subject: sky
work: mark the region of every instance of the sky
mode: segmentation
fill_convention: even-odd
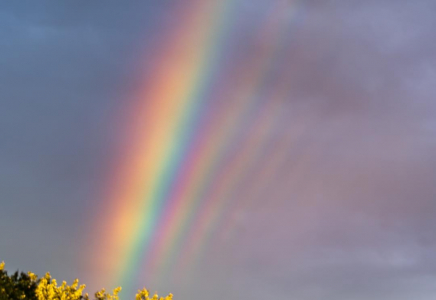
[[[172,292],[176,299],[258,299],[273,298],[322,300],[433,300],[436,296],[436,111],[436,25],[434,0],[370,0],[366,1],[344,0],[246,0],[224,1],[213,0],[145,1],[10,1],[0,3],[0,261],[5,260],[7,271],[28,270],[42,275],[48,271],[59,280],[81,279],[90,293],[102,287],[113,289],[118,283],[135,282],[119,295],[127,300],[136,288],[144,286],[161,294]],[[153,196],[149,190],[161,188],[164,196]],[[143,180],[144,189],[130,189]]]

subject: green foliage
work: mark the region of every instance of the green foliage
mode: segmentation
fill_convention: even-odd
[[[11,275],[8,275],[7,271],[0,269],[0,300],[10,300],[12,299],[17,300],[22,299],[37,300],[35,292],[38,284],[38,282],[31,279],[29,275],[22,272],[20,274],[18,271]]]

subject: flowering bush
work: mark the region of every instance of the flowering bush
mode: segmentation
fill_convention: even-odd
[[[40,278],[30,271],[26,274],[22,272],[19,275],[18,271],[9,276],[4,269],[4,262],[0,262],[0,300],[17,300],[21,299],[38,300],[89,300],[91,299],[87,293],[83,294],[86,285],[79,285],[78,278],[69,286],[64,280],[59,287],[56,280],[48,272],[44,277]],[[95,300],[119,300],[118,295],[122,288],[118,286],[112,293],[108,293],[103,289],[94,294]],[[172,300],[172,293],[165,297],[160,297],[155,293],[150,299],[149,291],[145,289],[139,290],[136,296],[135,300]]]

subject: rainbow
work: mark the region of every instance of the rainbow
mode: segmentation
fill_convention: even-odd
[[[232,230],[232,223],[223,226],[225,212],[233,207],[235,197],[243,195],[245,206],[255,195],[246,193],[248,185],[254,185],[258,189],[267,186],[272,177],[269,171],[282,162],[292,141],[285,141],[281,147],[272,147],[270,138],[285,117],[281,105],[288,95],[287,82],[279,81],[268,89],[267,82],[276,61],[282,55],[283,43],[289,35],[289,30],[299,5],[294,1],[275,1],[262,21],[255,37],[259,48],[240,60],[236,65],[225,61],[225,52],[230,51],[229,36],[238,18],[236,14],[238,1],[222,0],[193,0],[180,11],[180,26],[165,34],[154,64],[136,103],[128,112],[127,144],[125,154],[113,167],[114,173],[108,181],[105,198],[109,200],[101,210],[109,221],[97,229],[99,238],[98,264],[105,265],[109,275],[108,282],[113,285],[120,284],[131,293],[133,289],[145,285],[150,286],[149,282],[134,283],[130,278],[145,278],[153,283],[168,280],[169,274],[186,274],[187,270],[194,270],[202,255],[212,243],[210,236],[221,228],[224,235]],[[259,169],[259,164],[267,156],[275,159]]]

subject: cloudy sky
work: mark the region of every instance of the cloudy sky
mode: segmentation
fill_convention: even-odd
[[[375,1],[336,0],[324,1],[238,0],[228,6],[226,30],[212,44],[221,54],[211,58],[216,70],[204,95],[205,111],[220,110],[225,117],[232,113],[232,101],[241,90],[256,87],[248,99],[249,121],[233,122],[227,128],[230,137],[220,154],[222,164],[230,164],[250,152],[251,161],[240,165],[237,173],[228,174],[218,168],[212,171],[232,178],[233,184],[218,201],[223,212],[202,238],[208,241],[187,280],[171,279],[153,282],[151,289],[175,294],[176,299],[223,299],[256,299],[273,298],[323,300],[371,299],[376,300],[431,300],[436,298],[436,89],[436,2],[429,0],[381,0]],[[108,200],[103,196],[116,161],[125,154],[129,125],[129,112],[150,80],[160,61],[157,57],[175,29],[184,26],[180,11],[194,11],[199,1],[184,0],[175,4],[171,1],[70,1],[9,1],[0,3],[0,257],[9,270],[31,270],[40,274],[50,271],[56,278],[70,281],[77,276],[89,286],[89,292],[113,283],[94,270],[88,244],[97,245],[105,237],[92,235],[93,229],[106,218],[100,209]],[[283,19],[282,10],[287,17],[286,28],[277,36],[275,20]],[[270,47],[276,49],[273,56],[265,59],[267,67],[255,68]],[[137,272],[145,284],[151,275]],[[213,114],[204,113],[202,121],[205,125]],[[254,80],[249,73],[253,69],[261,79]],[[210,140],[222,131],[211,131]]]

